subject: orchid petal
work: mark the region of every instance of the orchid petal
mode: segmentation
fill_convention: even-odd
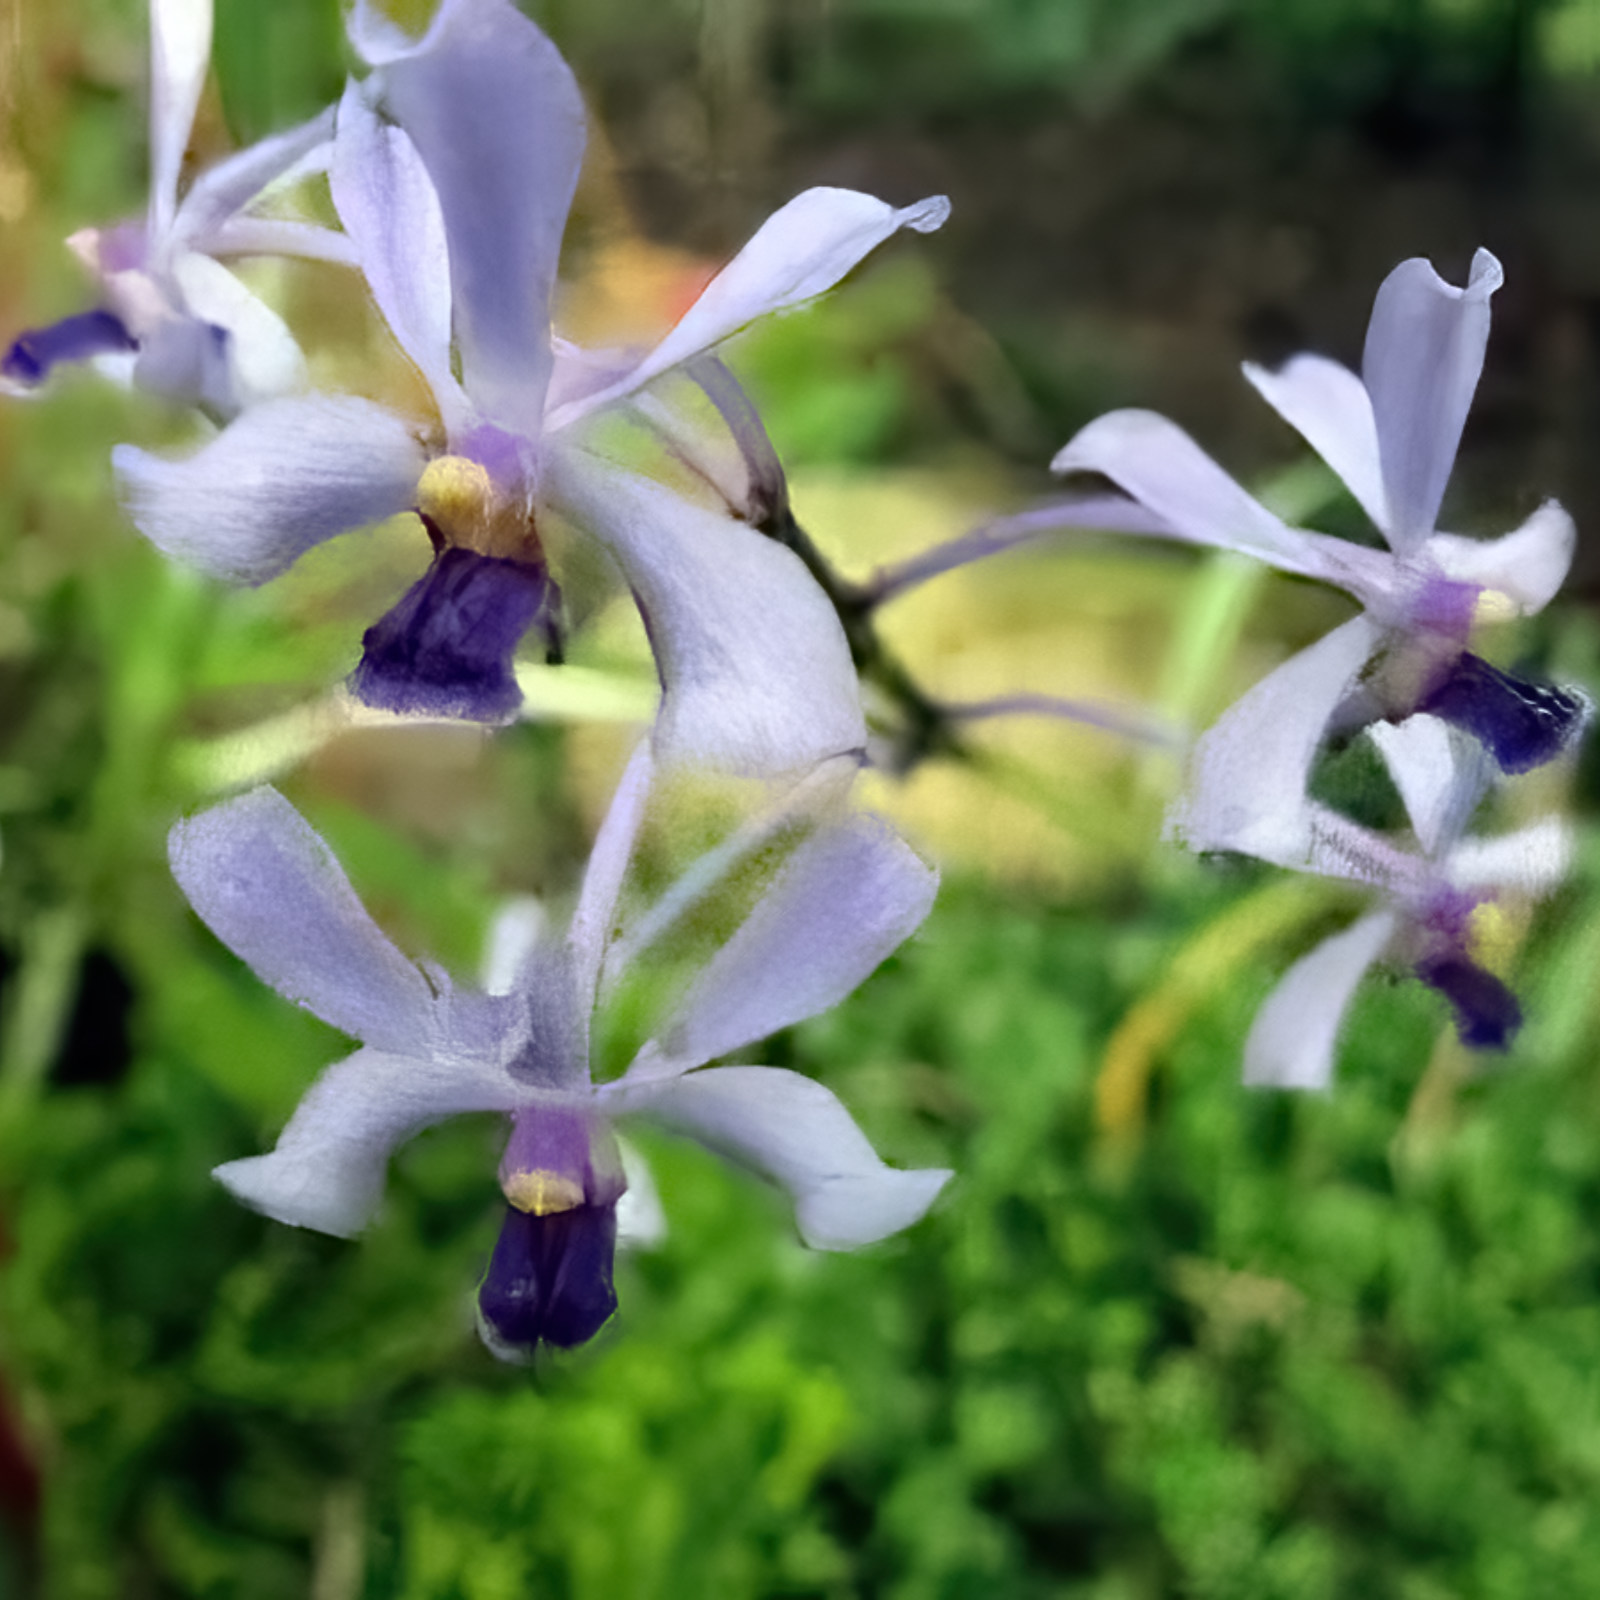
[[[175,214],[178,180],[210,58],[212,27],[212,0],[150,0],[152,78],[150,116],[151,175],[148,233],[155,249],[169,236]]]
[[[1574,832],[1568,820],[1553,815],[1509,834],[1464,840],[1450,852],[1447,869],[1450,882],[1463,889],[1504,889],[1534,895],[1545,895],[1560,885],[1568,876],[1576,847]]]
[[[1244,363],[1244,376],[1279,414],[1295,428],[1341,479],[1377,527],[1385,529],[1389,521],[1372,403],[1360,378],[1340,363],[1305,353],[1291,359],[1278,373],[1270,373],[1253,363]]]
[[[186,251],[176,257],[171,269],[192,317],[211,328],[221,328],[228,336],[226,359],[234,406],[240,410],[303,388],[307,379],[305,358],[284,321],[225,267],[207,255]]]
[[[860,753],[852,752],[819,762],[726,837],[696,858],[649,906],[633,915],[604,951],[599,989],[601,1005],[627,970],[698,905],[726,883],[736,870],[785,835],[840,813],[861,770]]]
[[[1396,846],[1388,837],[1314,801],[1304,808],[1303,837],[1297,840],[1297,853],[1281,863],[1322,877],[1339,879],[1377,890],[1399,900],[1424,896],[1436,877],[1434,864],[1415,852]]]
[[[1499,538],[1485,541],[1439,533],[1427,540],[1427,550],[1448,577],[1482,586],[1485,590],[1509,596],[1523,615],[1536,614],[1556,595],[1569,570],[1575,550],[1576,528],[1571,517],[1554,499],[1543,503],[1519,528]]]
[[[1499,261],[1482,248],[1475,255],[1464,290],[1445,283],[1427,260],[1415,257],[1400,264],[1379,287],[1367,333],[1362,373],[1375,415],[1389,521],[1383,530],[1397,553],[1410,554],[1432,533],[1482,366],[1490,328],[1490,297],[1504,279]]]
[[[667,336],[625,377],[597,395],[551,414],[550,428],[561,428],[597,406],[623,397],[666,372],[706,352],[764,316],[798,307],[834,286],[871,251],[903,227],[927,234],[941,226],[949,214],[949,201],[943,197],[932,197],[900,209],[866,194],[844,189],[814,188],[801,193],[771,216],[726,267],[721,270]]]
[[[769,533],[788,504],[787,484],[782,465],[752,401],[727,366],[715,356],[701,356],[681,370],[682,382],[671,386],[671,394],[662,394],[662,384],[631,397],[629,404],[658,437],[671,455],[715,490],[735,517]]]
[[[399,1055],[365,1048],[326,1070],[306,1092],[270,1154],[228,1162],[212,1173],[239,1200],[277,1221],[342,1237],[354,1235],[369,1222],[381,1199],[389,1156],[397,1146],[431,1124],[465,1111],[511,1111],[526,1099],[526,1091],[503,1072],[467,1055]]]
[[[1286,866],[1304,866],[1312,846],[1307,791],[1312,764],[1329,720],[1379,642],[1381,630],[1363,614],[1349,621],[1275,669],[1237,701],[1197,743],[1190,762],[1188,792],[1170,811],[1165,831],[1197,851],[1228,850],[1252,855]]]
[[[635,1145],[619,1136],[616,1142],[627,1185],[616,1205],[617,1242],[618,1248],[653,1249],[664,1243],[668,1233],[667,1217],[649,1163]]]
[[[636,746],[594,841],[576,907],[567,934],[580,1006],[586,1015],[595,1003],[601,968],[613,928],[619,897],[654,778],[654,768],[648,739]]]
[[[360,398],[312,395],[268,401],[247,411],[208,444],[184,460],[166,460],[130,446],[116,446],[112,459],[124,505],[138,529],[166,554],[233,583],[259,584],[283,571],[312,546],[343,531],[380,520],[410,506],[426,458],[408,423],[383,408]]]
[[[446,230],[463,385],[484,417],[529,438],[539,435],[551,366],[550,303],[566,216],[575,190],[585,139],[583,103],[570,70],[548,37],[506,0],[445,0],[422,40],[406,44],[361,1],[351,19],[351,37],[380,70],[383,104],[416,146],[440,200]]]
[[[138,350],[133,362],[133,380],[137,387],[185,408],[201,407],[224,419],[237,413],[238,406],[229,354],[230,341],[224,330],[197,317],[169,313],[140,329]]]
[[[734,1066],[707,1070],[611,1095],[621,1110],[637,1111],[665,1128],[684,1134],[771,1179],[791,1194],[802,1239],[815,1249],[847,1250],[878,1241],[920,1220],[952,1174],[944,1169],[901,1170],[885,1165],[839,1100],[821,1085],[787,1069]]]
[[[175,878],[199,916],[223,942],[279,992],[342,1031],[381,1050],[402,1053],[416,1048],[434,1034],[436,995],[426,976],[393,945],[370,918],[327,845],[286,799],[265,786],[176,824],[169,835],[169,857]]]
[[[752,776],[790,772],[866,743],[856,674],[838,615],[794,553],[729,517],[693,504],[664,486],[578,450],[562,449],[547,455],[543,488],[552,506],[599,542],[613,556],[640,606],[654,651],[664,693],[654,733],[656,759],[662,763],[688,762]]]
[[[924,921],[936,894],[938,877],[882,819],[860,812],[843,822],[822,825],[794,850],[739,928],[708,963],[669,1020],[629,1072],[635,1077],[662,1075],[694,1067],[830,1008],[855,990]]]
[[[1378,748],[1405,805],[1413,829],[1424,851],[1431,855],[1436,851],[1457,808],[1457,799],[1464,776],[1448,726],[1436,717],[1416,714],[1400,723],[1375,722],[1367,731]]]
[[[451,291],[448,247],[440,202],[414,145],[402,130],[382,122],[367,103],[359,85],[350,84],[341,103],[330,178],[334,203],[347,232],[355,243],[368,286],[398,342],[428,382],[451,434],[468,426],[472,408],[451,370]]]
[[[1106,414],[1084,427],[1056,456],[1050,465],[1054,472],[1093,471],[1106,476],[1170,527],[1171,536],[1192,543],[1242,552],[1286,571],[1342,584],[1343,574],[1307,536],[1288,526],[1247,493],[1180,428],[1155,412],[1124,410]]]
[[[173,244],[213,252],[214,235],[261,195],[269,185],[293,176],[305,164],[316,160],[316,153],[331,140],[334,124],[332,107],[296,127],[268,137],[198,174],[178,207],[170,232]]]
[[[261,257],[285,257],[351,267],[360,265],[355,246],[346,234],[321,225],[292,219],[236,217],[223,222],[204,239],[204,253],[216,258]]]
[[[544,903],[535,896],[519,895],[509,900],[497,911],[487,934],[480,972],[480,980],[484,993],[493,996],[509,996],[528,978],[530,967],[547,943],[549,932],[549,918]]]
[[[1244,1049],[1244,1083],[1254,1086],[1323,1091],[1331,1084],[1338,1033],[1355,989],[1393,936],[1398,919],[1388,911],[1370,914],[1317,946],[1285,973],[1256,1016]]]

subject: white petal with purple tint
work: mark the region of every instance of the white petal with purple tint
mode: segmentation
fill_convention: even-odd
[[[1446,870],[1451,883],[1466,889],[1505,889],[1536,895],[1546,894],[1566,880],[1577,844],[1571,824],[1561,817],[1548,817],[1510,834],[1464,840],[1450,852]]]
[[[359,265],[355,247],[345,233],[316,224],[288,219],[245,217],[234,217],[223,223],[204,240],[205,253],[217,258],[242,257],[288,257],[352,267]]]
[[[278,1221],[342,1237],[354,1235],[370,1221],[381,1199],[389,1156],[397,1146],[431,1124],[470,1111],[512,1111],[526,1099],[526,1090],[504,1073],[468,1056],[453,1057],[442,1053],[400,1056],[365,1048],[326,1070],[305,1094],[270,1154],[225,1163],[213,1173],[238,1199]]]
[[[426,456],[409,422],[362,398],[311,395],[268,401],[252,408],[188,458],[168,460],[127,445],[115,447],[112,458],[120,494],[134,525],[166,554],[234,583],[261,583],[285,570],[308,549],[333,535],[392,516],[412,504]]]
[[[631,1141],[618,1137],[616,1142],[627,1185],[616,1207],[617,1243],[619,1248],[646,1249],[656,1248],[665,1241],[669,1231],[666,1214],[648,1161]]]
[[[1546,501],[1517,530],[1493,540],[1478,540],[1440,533],[1427,540],[1427,551],[1448,576],[1508,596],[1524,614],[1536,614],[1556,595],[1572,563],[1576,542],[1575,522],[1557,501]]]
[[[1504,279],[1500,263],[1482,248],[1473,257],[1468,283],[1463,290],[1447,284],[1424,258],[1405,260],[1386,278],[1375,299],[1364,348],[1362,375],[1375,415],[1389,521],[1384,530],[1396,552],[1410,555],[1432,533],[1482,366],[1490,328],[1490,297]]]
[[[394,946],[371,919],[327,845],[287,800],[271,788],[260,788],[174,825],[169,838],[169,857],[175,878],[198,914],[222,942],[281,993],[354,1038],[379,1049],[401,1053],[437,1042],[435,993],[426,976]]]
[[[1191,758],[1188,791],[1169,812],[1166,832],[1197,851],[1229,849],[1287,866],[1305,866],[1313,845],[1307,790],[1312,764],[1330,717],[1351,688],[1382,634],[1366,616],[1357,616],[1278,667],[1242,696],[1198,742]]]
[[[440,199],[446,230],[463,385],[484,417],[531,439],[539,435],[551,366],[550,303],[564,229],[586,141],[582,100],[569,68],[549,39],[507,0],[444,0],[422,40],[410,43],[363,2],[350,17],[351,38],[375,65],[383,106],[415,144]]]
[[[360,86],[350,84],[341,102],[330,179],[334,204],[356,248],[370,291],[399,343],[428,382],[451,434],[468,427],[472,408],[451,369],[451,290],[448,248],[439,200],[416,149],[403,131],[381,121],[368,104]]]
[[[1342,578],[1310,539],[1285,524],[1247,493],[1180,428],[1155,412],[1126,409],[1104,415],[1084,427],[1051,461],[1053,472],[1093,471],[1102,474],[1163,520],[1176,539],[1248,554],[1284,570],[1338,583]]]
[[[587,1015],[596,1003],[600,974],[608,944],[613,937],[618,901],[655,775],[649,741],[642,739],[632,754],[596,836],[567,936],[579,1005]]]
[[[150,198],[148,228],[153,247],[168,236],[175,216],[178,180],[210,58],[212,30],[212,0],[151,0]]]
[[[829,1008],[852,992],[924,921],[936,894],[938,877],[881,818],[859,813],[840,823],[825,823],[795,849],[736,932],[711,959],[629,1077],[652,1076],[693,1068]]]
[[[552,506],[610,552],[637,600],[650,639],[664,691],[654,736],[657,761],[689,763],[752,776],[791,772],[866,744],[858,681],[841,624],[832,606],[794,553],[726,515],[695,505],[663,485],[574,449],[562,449],[547,456],[543,489]]]
[[[933,197],[900,209],[868,195],[844,189],[816,188],[805,191],[773,214],[726,267],[721,270],[663,341],[620,381],[590,399],[552,413],[551,427],[566,426],[598,405],[623,397],[671,369],[707,351],[764,316],[798,307],[834,286],[871,251],[903,227],[927,233],[941,226],[950,212],[945,197]]]
[[[226,359],[233,409],[243,409],[304,388],[307,378],[305,358],[285,322],[233,273],[210,256],[186,250],[175,257],[170,268],[193,318],[211,328],[221,328],[228,336]]]
[[[1336,361],[1305,353],[1294,357],[1274,374],[1248,361],[1243,367],[1245,377],[1280,415],[1293,426],[1335,471],[1378,528],[1387,528],[1388,516],[1373,409],[1366,388],[1358,376]]]
[[[334,113],[331,107],[298,126],[263,139],[197,175],[178,208],[171,232],[174,244],[214,252],[214,235],[258,198],[268,186],[320,165],[334,130]]]
[[[841,1103],[825,1087],[796,1073],[774,1068],[736,1066],[708,1069],[671,1080],[635,1087],[617,1086],[609,1096],[620,1110],[637,1112],[661,1126],[686,1135],[781,1185],[792,1196],[801,1237],[815,1249],[848,1250],[877,1241],[921,1219],[952,1174],[944,1169],[900,1170],[884,1164]]]
[[[1244,1050],[1244,1083],[1254,1086],[1306,1090],[1325,1090],[1331,1082],[1338,1034],[1354,990],[1394,934],[1397,919],[1392,912],[1378,912],[1360,919],[1348,929],[1324,941],[1287,971],[1257,1013]]]
[[[1443,840],[1448,822],[1452,821],[1461,775],[1449,727],[1436,717],[1416,714],[1400,723],[1375,722],[1367,731],[1379,750],[1404,803],[1418,841],[1426,854],[1433,854]]]

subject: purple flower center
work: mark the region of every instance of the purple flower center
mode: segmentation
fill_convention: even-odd
[[[1514,993],[1497,977],[1461,954],[1452,952],[1423,959],[1416,966],[1417,977],[1444,996],[1453,1009],[1458,1034],[1463,1044],[1471,1048],[1505,1050],[1522,1023],[1522,1012]]]
[[[494,723],[512,719],[522,702],[511,663],[518,644],[535,619],[553,617],[557,591],[544,565],[484,555],[459,547],[438,548],[428,572],[364,635],[362,660],[350,678],[350,690],[367,705],[399,713],[424,714]]]
[[[109,311],[98,309],[68,317],[44,327],[26,331],[15,340],[0,361],[0,375],[14,382],[29,385],[41,383],[58,362],[81,362],[101,354],[135,351],[137,344],[123,323]]]
[[[597,1333],[617,1308],[612,1272],[617,1232],[615,1201],[605,1204],[585,1204],[539,1216],[509,1206],[479,1297],[480,1314],[503,1343],[531,1349],[539,1342],[567,1349],[585,1343]]]
[[[1477,738],[1507,774],[1525,773],[1557,756],[1581,730],[1590,707],[1581,695],[1555,686],[1534,684],[1502,672],[1471,653],[1462,652],[1414,709],[1432,714]]]

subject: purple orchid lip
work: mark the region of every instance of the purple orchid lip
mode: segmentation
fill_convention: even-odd
[[[509,1205],[479,1296],[478,1305],[485,1322],[505,1345],[531,1350],[540,1342],[561,1348],[573,1348],[593,1338],[617,1308],[613,1271],[617,1226],[615,1201],[607,1204],[584,1204],[538,1217]]]
[[[1461,1042],[1472,1049],[1505,1050],[1522,1024],[1522,1009],[1513,992],[1498,977],[1460,954],[1450,953],[1418,961],[1415,970],[1418,977],[1450,1002]]]
[[[427,573],[364,635],[362,659],[348,682],[352,693],[365,704],[384,710],[497,723],[513,719],[522,703],[511,660],[524,634],[537,620],[553,618],[558,592],[544,565],[485,555],[457,547],[439,548]]]
[[[1506,674],[1475,655],[1463,651],[1414,709],[1431,714],[1478,738],[1504,772],[1514,775],[1528,772],[1559,755],[1581,731],[1590,707],[1582,695],[1553,685],[1540,685]]]
[[[34,385],[42,383],[56,364],[82,362],[99,355],[132,352],[139,346],[121,320],[107,310],[99,309],[70,316],[52,324],[23,332],[0,359],[0,375],[16,383]]]

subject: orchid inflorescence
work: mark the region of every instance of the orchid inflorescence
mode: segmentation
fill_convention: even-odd
[[[615,1127],[634,1117],[694,1138],[786,1189],[806,1243],[829,1250],[871,1243],[920,1219],[951,1175],[887,1167],[828,1089],[787,1069],[718,1062],[849,995],[925,918],[937,875],[854,795],[858,771],[961,753],[972,718],[1044,711],[1145,740],[1172,736],[1151,716],[1024,693],[985,703],[939,703],[893,658],[875,624],[879,608],[940,573],[1064,531],[1109,531],[1233,550],[1351,593],[1361,612],[1259,682],[1192,746],[1167,832],[1196,851],[1228,851],[1364,887],[1375,907],[1295,963],[1263,1006],[1243,1050],[1247,1081],[1302,1089],[1329,1084],[1340,1021],[1361,976],[1380,959],[1408,968],[1447,999],[1466,1046],[1504,1049],[1522,1015],[1493,951],[1506,906],[1559,883],[1571,845],[1554,818],[1486,838],[1471,829],[1493,791],[1569,749],[1589,715],[1580,692],[1514,678],[1472,651],[1479,629],[1544,607],[1565,577],[1575,530],[1553,501],[1512,534],[1484,543],[1436,530],[1439,508],[1484,355],[1499,264],[1480,250],[1462,290],[1413,259],[1380,287],[1360,375],[1315,355],[1245,375],[1339,475],[1386,540],[1386,551],[1288,526],[1159,415],[1123,410],[1090,423],[1055,458],[1056,471],[1103,481],[855,583],[837,573],[797,522],[779,456],[719,349],[752,322],[814,300],[898,230],[935,231],[950,209],[941,197],[898,208],[852,190],[810,189],[776,211],[649,351],[585,350],[553,332],[550,308],[586,138],[582,97],[555,45],[507,0],[444,0],[419,38],[357,0],[347,30],[362,71],[324,114],[178,183],[210,53],[210,0],[152,0],[151,182],[147,217],[71,240],[99,287],[94,307],[16,338],[0,365],[7,390],[30,394],[75,362],[194,411],[202,436],[176,460],[123,444],[112,459],[129,518],[161,552],[228,584],[263,584],[333,536],[409,510],[432,542],[428,572],[366,632],[345,694],[380,713],[501,726],[522,712],[515,658],[526,642],[559,662],[569,629],[556,528],[618,575],[639,609],[654,657],[661,699],[598,832],[570,919],[509,915],[491,979],[474,988],[404,956],[372,920],[321,837],[270,787],[238,794],[172,828],[171,869],[200,918],[270,985],[360,1043],[311,1087],[270,1153],[227,1162],[216,1175],[240,1200],[282,1222],[348,1236],[378,1209],[390,1152],[420,1129],[462,1111],[501,1113],[510,1128],[499,1175],[506,1219],[477,1300],[484,1342],[507,1359],[588,1341],[613,1313],[612,1254],[627,1230],[631,1170]],[[289,326],[226,265],[249,256],[296,256],[360,278],[429,397],[425,415],[313,387]],[[627,891],[642,827],[685,771],[742,782],[745,820],[649,904]],[[620,986],[671,948],[685,917],[721,896],[732,908],[619,1074],[603,1070],[594,1042]],[[1358,739],[1375,745],[1410,822],[1403,835],[1372,828],[1315,798],[1318,761]],[[326,177],[338,228],[285,215],[280,199],[304,179]]]

